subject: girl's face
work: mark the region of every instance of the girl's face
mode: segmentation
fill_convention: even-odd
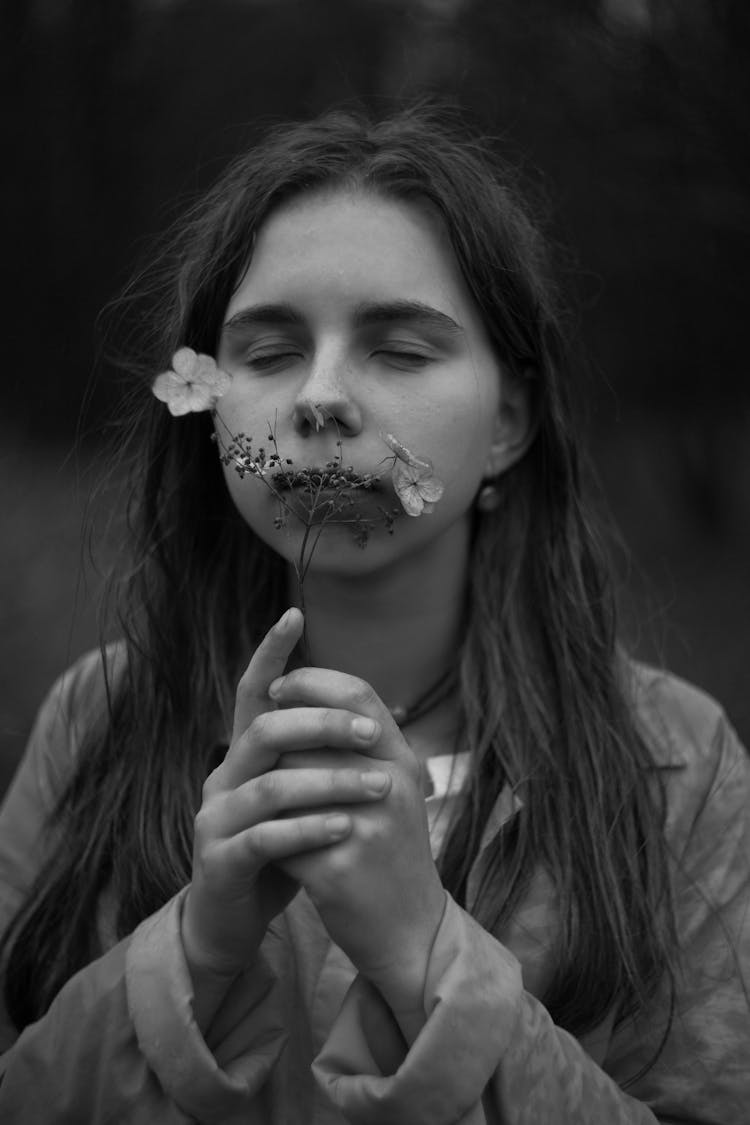
[[[498,470],[492,452],[506,435],[503,374],[439,221],[425,208],[358,191],[335,190],[300,197],[273,213],[258,233],[252,260],[226,311],[216,360],[232,377],[231,389],[219,401],[216,424],[220,444],[229,444],[229,434],[244,433],[269,452],[268,433],[274,431],[280,456],[291,459],[295,469],[322,466],[340,456],[359,473],[383,473],[383,493],[363,496],[359,515],[377,520],[377,506],[402,509],[389,479],[393,455],[380,435],[389,432],[418,457],[430,459],[446,490],[431,514],[398,517],[392,537],[376,525],[365,550],[359,550],[347,526],[327,526],[315,550],[312,569],[365,573],[446,537],[467,542],[471,506],[483,477]],[[297,558],[304,528],[295,518],[279,531],[273,524],[279,505],[266,485],[249,475],[241,479],[231,465],[225,468],[226,482],[238,510],[256,533],[289,562]],[[315,415],[326,423],[316,428]]]

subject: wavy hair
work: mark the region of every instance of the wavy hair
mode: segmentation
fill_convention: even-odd
[[[276,128],[231,167],[170,233],[154,264],[138,278],[122,300],[134,326],[126,342],[133,381],[123,442],[134,466],[130,494],[132,549],[130,568],[117,579],[118,620],[127,655],[121,674],[108,677],[106,705],[85,736],[74,774],[57,804],[51,827],[66,847],[54,848],[6,938],[8,1009],[19,1028],[42,1014],[64,982],[99,952],[95,918],[102,891],[110,888],[117,906],[116,931],[121,938],[183,886],[190,877],[193,822],[217,727],[231,710],[235,684],[251,649],[284,606],[281,562],[244,524],[228,498],[205,414],[174,421],[150,393],[150,382],[180,344],[215,355],[224,312],[252,256],[255,231],[284,200],[326,187],[353,187],[437,210],[501,363],[512,378],[533,367],[534,441],[519,463],[499,479],[500,507],[475,521],[460,674],[464,743],[473,753],[470,778],[439,863],[444,884],[485,926],[501,936],[540,867],[550,875],[560,909],[554,974],[542,998],[556,1022],[576,1035],[597,1025],[615,1004],[621,1018],[645,1002],[671,963],[674,939],[663,825],[663,794],[651,755],[636,725],[619,648],[608,564],[582,493],[579,444],[571,418],[568,345],[544,241],[515,188],[515,174],[478,141],[435,112],[420,107],[376,122],[351,112],[332,112],[314,121]],[[507,781],[523,806],[494,840],[478,899],[467,904],[467,880],[494,799]]]

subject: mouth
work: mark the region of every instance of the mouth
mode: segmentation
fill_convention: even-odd
[[[322,467],[310,466],[300,470],[277,468],[267,481],[276,497],[278,508],[274,521],[276,527],[286,526],[287,515],[295,516],[307,527],[323,525],[348,525],[358,545],[363,547],[375,525],[383,524],[390,532],[398,512],[389,505],[387,482],[382,479],[382,474],[358,472],[352,467],[334,465]]]
[[[359,472],[350,467],[327,466],[323,468],[311,466],[301,470],[285,471],[277,468],[271,479],[274,487],[281,492],[290,492],[297,491],[309,496],[321,496],[336,493],[342,496],[351,496],[354,491],[379,492],[384,491],[380,474]]]

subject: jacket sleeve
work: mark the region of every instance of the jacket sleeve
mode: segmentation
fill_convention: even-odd
[[[598,1067],[574,1038],[555,1026],[542,1004],[524,990],[520,962],[447,896],[446,910],[430,957],[424,997],[426,1023],[409,1050],[378,992],[360,977],[354,982],[326,1044],[313,1066],[318,1080],[348,1120],[358,1125],[437,1125],[595,1125],[652,1125],[657,1120],[647,1107],[632,1100]]]
[[[622,1025],[612,1040],[605,1066],[623,1084],[639,1073],[628,1088],[655,1108],[659,1120],[707,1125],[747,1125],[750,1104],[750,757],[723,714],[718,712],[711,733],[706,735],[708,751],[688,761],[686,769],[675,774],[670,828],[676,921],[679,944],[673,991],[666,981],[651,1007],[631,1023]],[[664,1014],[672,1007],[671,1022],[665,1027]],[[657,1053],[655,1065],[645,1069]]]
[[[670,1025],[671,992],[665,983],[638,1021],[621,1025],[594,1059],[575,1038],[555,1025],[543,1005],[524,989],[519,960],[449,898],[428,968],[424,998],[425,1025],[409,1049],[376,990],[360,977],[354,982],[329,1038],[314,1065],[317,1080],[350,1121],[359,1125],[458,1125],[656,1125],[746,1125],[750,1097],[750,831],[750,762],[723,716],[714,725],[707,752],[693,768],[675,775],[669,843],[680,849],[676,857],[675,894],[681,965],[675,980],[674,1014]]]
[[[121,1122],[128,1125],[171,1125],[178,1122],[273,1122],[269,1078],[285,1042],[277,978],[262,959],[234,984],[205,1042],[192,1017],[190,978],[179,937],[182,893],[71,979],[41,1019],[25,1028],[19,1037],[0,1003],[1,1049],[0,1068],[0,1120],[8,1125]],[[23,759],[0,812],[0,926],[4,930],[33,881],[43,857],[43,824],[72,765],[80,712],[71,705],[72,684],[81,685],[81,668],[57,685],[42,708]],[[94,673],[91,660],[83,670],[84,678]]]

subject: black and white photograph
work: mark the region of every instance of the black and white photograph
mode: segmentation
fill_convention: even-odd
[[[12,1125],[750,1125],[750,386],[747,333],[750,280],[750,6],[742,0],[8,0],[0,8],[4,392],[0,435],[0,1123]]]

